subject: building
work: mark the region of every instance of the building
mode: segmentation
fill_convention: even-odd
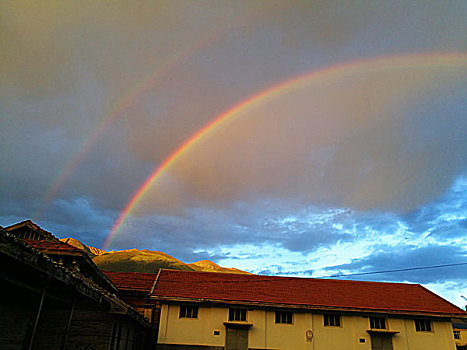
[[[291,350],[422,350],[456,350],[451,318],[467,319],[467,313],[421,286],[414,284],[367,282],[321,279],[297,278],[165,270],[161,270],[157,278],[150,299],[161,304],[161,309],[157,349],[218,350],[274,349]]]
[[[119,296],[127,303],[137,310],[149,322],[153,324],[159,322],[155,318],[155,311],[157,303],[148,299],[153,290],[157,275],[158,274],[129,272],[116,272],[104,271],[105,275],[116,285],[119,291]]]
[[[97,267],[89,256],[85,251],[63,242],[58,239],[51,233],[44,230],[30,220],[27,220],[5,228],[9,233],[21,239],[29,245],[38,250],[65,268],[78,274],[83,278],[93,282],[103,288],[110,293],[114,294],[118,294],[118,289],[106,275]]]
[[[467,321],[465,318],[464,320],[460,319],[454,319],[453,322],[453,329],[455,341],[457,348],[457,350],[467,350]]]
[[[152,294],[158,274],[127,272],[113,272],[105,271],[104,273],[108,276],[117,287],[119,291],[119,297],[134,308],[137,311],[150,323],[153,341],[156,343],[157,339],[160,316],[161,304],[154,300],[150,300],[150,295]]]
[[[154,335],[149,323],[135,310],[116,295],[118,289],[80,250],[61,242],[51,234],[29,221],[5,228],[0,228],[0,263],[2,267],[0,271],[0,335],[0,349],[10,350],[23,349],[74,349],[113,350],[154,349],[154,343],[150,341]]]
[[[467,349],[467,313],[421,286],[414,284],[368,282],[185,271],[163,269],[155,273],[102,272],[83,250],[68,245],[30,221],[25,221],[0,230],[0,264],[5,267],[0,271],[0,349],[15,349],[173,350],[372,350],[456,350]]]

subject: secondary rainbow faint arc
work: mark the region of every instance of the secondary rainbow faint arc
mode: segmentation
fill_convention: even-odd
[[[104,243],[103,249],[107,249],[118,231],[128,216],[153,183],[160,177],[162,173],[172,165],[182,154],[195,145],[205,136],[235,116],[239,115],[247,110],[288,91],[299,88],[303,84],[312,81],[316,82],[328,80],[340,75],[352,75],[363,72],[379,71],[383,69],[389,69],[407,67],[412,67],[467,66],[467,53],[461,52],[451,53],[430,53],[370,58],[331,66],[310,72],[280,83],[264,90],[239,103],[215,118],[199,130],[177,148],[154,170],[133,195],[118,217]]]
[[[55,179],[42,200],[42,204],[39,208],[32,216],[35,220],[39,219],[62,187],[71,176],[73,172],[89,152],[97,141],[101,139],[102,135],[108,128],[112,124],[122,116],[124,111],[134,104],[139,97],[146,91],[155,86],[157,82],[177,65],[183,62],[200,50],[208,46],[221,38],[233,28],[248,21],[252,18],[275,7],[285,6],[285,0],[280,6],[270,3],[253,8],[250,13],[229,23],[219,31],[211,34],[196,41],[191,45],[172,56],[165,62],[159,66],[146,78],[142,79],[120,99],[117,102],[103,118],[99,124],[82,143],[80,149],[70,161],[65,164],[61,171]]]

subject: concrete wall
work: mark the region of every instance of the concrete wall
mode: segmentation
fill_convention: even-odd
[[[307,312],[293,312],[293,324],[275,324],[275,311],[255,310],[249,310],[247,314],[247,323],[253,324],[249,331],[249,338],[248,343],[250,349],[312,350],[371,350],[371,339],[366,330],[370,328],[368,316],[341,316],[341,327],[324,327],[323,314]],[[158,340],[159,344],[166,344],[159,349],[171,349],[174,344],[185,345],[187,349],[210,348],[214,349],[224,346],[226,329],[223,322],[228,321],[228,307],[200,307],[197,319],[179,318],[179,305],[162,305]],[[393,350],[455,350],[455,344],[450,322],[432,321],[432,332],[416,332],[413,319],[393,318],[386,318],[387,329],[400,332],[392,336]],[[312,341],[306,339],[306,330],[311,330],[313,334]]]

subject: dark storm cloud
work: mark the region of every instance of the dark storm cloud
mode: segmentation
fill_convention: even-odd
[[[326,268],[330,275],[360,273],[432,266],[467,262],[467,251],[462,247],[451,245],[437,245],[422,247],[416,247],[412,245],[400,246],[395,247],[387,246],[380,247],[369,256],[362,259],[355,259],[350,263]],[[353,279],[396,281],[405,281],[417,283],[441,283],[458,280],[461,281],[465,278],[465,265],[448,267],[397,272],[390,272],[372,275],[354,276],[347,277]]]
[[[122,208],[150,171],[185,139],[224,110],[270,85],[323,66],[354,60],[357,52],[364,56],[386,55],[388,51],[400,53],[410,45],[410,52],[422,51],[458,50],[465,30],[461,15],[464,4],[456,1],[443,8],[415,1],[404,7],[388,5],[378,6],[370,2],[298,2],[295,7],[279,1],[252,2],[208,1],[195,4],[178,1],[143,2],[136,8],[129,2],[98,4],[92,1],[64,3],[60,1],[22,3],[5,0],[2,4],[2,31],[1,73],[2,125],[0,137],[2,148],[1,163],[10,165],[2,173],[2,197],[10,202],[45,197],[65,166],[81,148],[87,137],[124,97],[155,71],[164,72],[158,80],[121,112],[121,121],[107,130],[67,181],[58,197],[67,200],[75,196],[92,196],[101,210]],[[319,171],[331,181],[322,197],[331,198],[336,184],[352,188],[354,173],[343,170],[348,167],[387,170],[364,150],[375,147],[372,140],[358,144],[343,142],[329,157],[341,160]],[[430,199],[448,186],[459,166],[452,159],[465,159],[462,149],[465,128],[456,128],[458,136],[440,148],[441,153],[454,146],[459,151],[435,166],[447,170],[441,181],[438,175],[418,182],[434,189],[427,196],[421,188],[405,196],[416,199],[415,205]],[[266,155],[256,154],[248,165],[252,171],[246,178],[250,188],[269,191],[272,185],[262,186],[263,170],[276,162],[278,176],[292,178],[303,168],[285,159],[278,162]],[[227,197],[245,194],[235,183],[229,185],[229,168],[213,175],[225,179],[217,185],[225,189]],[[363,208],[385,204],[373,199],[368,203],[353,193],[343,193],[342,197],[354,197]],[[275,155],[279,157],[292,154],[302,138],[298,138]],[[320,145],[311,156],[316,162],[323,161],[323,149],[333,149],[333,145]],[[389,144],[400,130],[396,128],[384,135],[374,136]],[[360,158],[353,166],[341,161],[360,152],[371,159]],[[186,193],[193,191],[199,198],[200,192],[184,177],[198,174],[185,174],[182,179],[188,187]],[[279,193],[284,196],[297,194],[297,189],[282,187]],[[236,160],[235,152],[229,150],[219,156],[229,161]],[[207,195],[208,191],[200,197],[213,201],[217,207],[218,194]],[[15,214],[29,215],[29,205]],[[262,147],[261,135],[251,146]],[[443,136],[453,131],[449,121]],[[277,130],[265,128],[263,132],[274,134]],[[223,164],[214,158],[217,168],[222,169]],[[244,152],[234,141],[230,146]],[[411,162],[399,162],[396,166],[403,167]],[[290,134],[300,135],[300,126]],[[362,114],[359,106],[353,113]],[[423,34],[436,27],[429,36]],[[416,172],[428,173],[423,167]],[[438,122],[429,129],[437,130]],[[419,130],[415,123],[410,130]],[[314,188],[323,187],[318,181]],[[400,40],[409,37],[417,40]]]

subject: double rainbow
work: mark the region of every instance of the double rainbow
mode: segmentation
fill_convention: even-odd
[[[403,68],[451,68],[455,69],[467,67],[467,53],[425,53],[419,54],[372,58],[332,66],[317,70],[285,81],[261,91],[229,109],[217,117],[194,134],[176,149],[159,165],[154,170],[133,195],[118,217],[105,241],[103,249],[107,249],[130,214],[154,182],[183,154],[195,146],[203,138],[234,118],[240,116],[246,112],[279,96],[299,89],[311,83],[318,83],[345,76],[355,76],[362,73],[379,72],[387,70]]]

